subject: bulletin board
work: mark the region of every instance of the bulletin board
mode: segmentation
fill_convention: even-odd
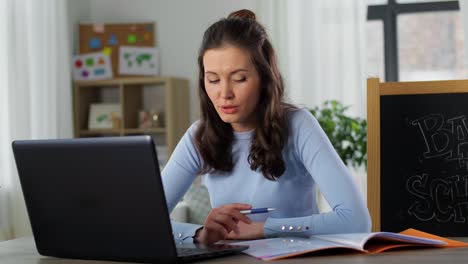
[[[112,65],[112,69],[114,77],[135,77],[135,75],[128,76],[124,75],[119,75],[118,69],[119,65],[119,46],[125,46],[148,47],[156,47],[156,39],[155,22],[151,22],[147,23],[119,24],[79,24],[79,53],[82,54],[97,52],[103,52],[110,56]]]

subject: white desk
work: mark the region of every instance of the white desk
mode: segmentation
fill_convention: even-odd
[[[433,263],[456,264],[464,264],[468,263],[468,248],[448,248],[446,249],[418,249],[402,250],[382,253],[374,255],[356,254],[320,255],[311,255],[270,262],[262,261],[243,254],[202,261],[197,263],[228,264],[245,263],[294,263],[298,264],[305,263],[338,263],[349,264],[358,263],[401,264],[412,263],[429,264]],[[123,263],[121,262],[95,261],[51,258],[40,256],[37,252],[32,236],[8,241],[0,242],[0,264],[98,264]],[[458,238],[456,239],[468,242],[468,238]]]

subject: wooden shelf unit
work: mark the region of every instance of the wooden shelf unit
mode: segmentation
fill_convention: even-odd
[[[189,95],[188,80],[179,78],[169,77],[133,77],[131,78],[119,78],[110,80],[90,81],[75,81],[73,90],[74,100],[74,137],[117,136],[135,135],[142,134],[161,135],[165,136],[165,143],[169,157],[176,145],[190,124],[189,115]],[[116,103],[120,104],[122,115],[121,124],[120,128],[104,129],[88,129],[88,121],[90,105],[94,103]],[[150,100],[155,102],[159,100],[163,104],[158,106],[164,116],[164,127],[146,128],[139,128],[138,122],[138,114],[140,110],[144,109],[144,100]],[[145,98],[144,89],[163,89],[158,93],[163,95],[164,98]]]

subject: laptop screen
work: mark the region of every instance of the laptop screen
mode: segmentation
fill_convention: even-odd
[[[41,255],[71,258],[140,261],[157,261],[173,262],[176,258],[176,251],[160,175],[154,143],[150,136],[133,136],[129,137],[111,137],[49,140],[29,140],[13,142],[13,149],[36,245]]]

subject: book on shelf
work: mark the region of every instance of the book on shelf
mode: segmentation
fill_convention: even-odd
[[[414,229],[408,229],[400,233],[386,232],[358,233],[321,235],[317,235],[306,238],[296,237],[285,237],[245,241],[233,243],[236,244],[248,245],[249,248],[242,252],[262,260],[274,260],[297,256],[308,253],[316,252],[333,249],[348,249],[354,252],[360,252],[368,254],[376,254],[388,250],[397,248],[420,247],[432,247],[436,248],[453,247],[468,247],[468,243],[449,239],[430,234]]]

